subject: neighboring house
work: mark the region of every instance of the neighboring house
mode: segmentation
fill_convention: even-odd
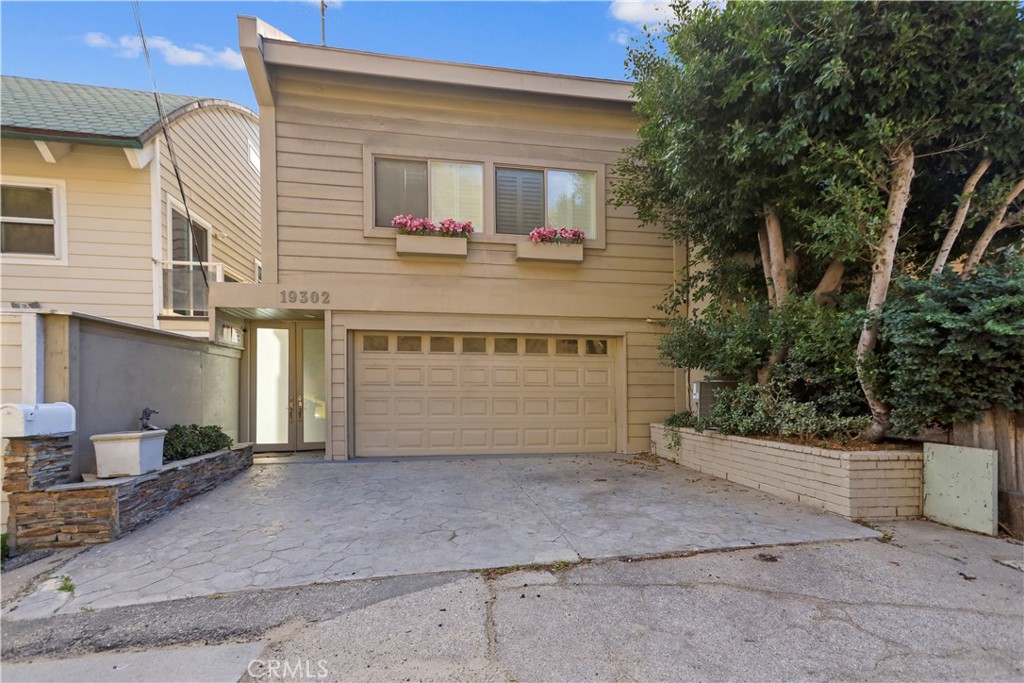
[[[37,395],[39,363],[29,346],[37,331],[24,315],[40,310],[74,311],[157,329],[204,337],[208,335],[207,291],[198,262],[204,263],[210,281],[258,282],[260,265],[259,124],[254,112],[232,102],[176,95],[161,95],[185,188],[194,229],[188,231],[184,208],[152,93],[6,76],[0,81],[0,169],[2,229],[0,252],[3,321],[2,402],[32,402],[43,398]]]
[[[206,338],[209,333],[207,290],[200,268],[205,267],[210,281],[258,282],[260,246],[259,125],[255,112],[231,102],[175,95],[161,95],[195,230],[188,231],[184,207],[152,93],[6,76],[0,82],[0,390],[0,402],[31,403],[55,400],[42,389],[59,367],[46,376],[46,355],[68,350],[44,346],[42,311],[76,312],[155,329]],[[233,330],[226,330],[219,341],[240,342]],[[124,358],[125,363],[152,363],[152,358]]]
[[[642,451],[650,447],[650,424],[675,409],[675,374],[658,359],[656,310],[682,257],[659,229],[641,229],[632,209],[610,204],[613,169],[622,149],[636,142],[629,83],[412,59],[300,44],[254,18],[241,17],[240,44],[260,107],[263,204],[263,284],[212,286],[210,295],[217,322],[246,329],[240,433],[264,450],[324,449],[328,458],[446,454]],[[463,255],[414,253],[459,247],[459,238],[423,237],[419,246],[398,245],[390,220],[397,214],[472,221],[476,228]],[[569,249],[551,244],[531,255],[528,231],[539,226],[575,226],[587,232],[581,263],[553,261]]]

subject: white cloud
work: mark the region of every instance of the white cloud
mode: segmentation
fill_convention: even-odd
[[[147,40],[150,50],[161,55],[168,64],[176,66],[205,66],[223,68],[234,70],[245,70],[244,62],[240,53],[228,47],[219,50],[208,46],[196,44],[188,48],[182,47],[167,38],[155,36]],[[136,58],[142,54],[142,41],[138,36],[121,35],[116,42],[104,33],[91,32],[84,35],[84,43],[92,48],[117,50],[118,56],[125,58]]]
[[[670,3],[651,0],[612,0],[610,7],[610,13],[616,19],[623,22],[638,25],[658,23],[665,20],[671,16]]]
[[[612,41],[620,45],[624,46],[628,45],[631,37],[630,31],[624,28],[620,28],[610,35]]]

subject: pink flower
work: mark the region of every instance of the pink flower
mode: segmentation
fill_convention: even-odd
[[[397,215],[392,220],[392,226],[398,229],[399,234],[408,235],[432,235],[448,237],[460,237],[465,238],[474,231],[471,221],[460,222],[450,218],[443,220],[437,225],[427,218],[420,218],[409,215]]]
[[[532,242],[537,243],[556,243],[579,244],[583,242],[586,238],[586,233],[576,228],[569,228],[539,227],[532,230],[529,236]]]

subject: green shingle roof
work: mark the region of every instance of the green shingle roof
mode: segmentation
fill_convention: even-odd
[[[140,147],[158,130],[159,116],[152,92],[41,80],[3,75],[0,79],[0,132],[5,137],[13,137],[112,145],[122,147]],[[164,114],[170,119],[183,112],[206,105],[223,105],[244,108],[224,101],[188,96],[161,94]]]

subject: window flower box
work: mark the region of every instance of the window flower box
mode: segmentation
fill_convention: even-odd
[[[517,250],[516,259],[528,261],[547,261],[577,263],[582,263],[584,255],[582,243],[534,242],[524,242],[516,242]]]
[[[420,255],[465,257],[467,253],[468,236],[474,232],[471,221],[462,222],[452,219],[446,219],[437,224],[425,218],[417,218],[411,215],[397,215],[392,220],[392,226],[398,229],[396,248],[398,255]]]
[[[464,238],[448,238],[430,235],[412,235],[398,234],[396,238],[396,251],[398,255],[424,255],[433,256],[466,257],[468,240]]]

